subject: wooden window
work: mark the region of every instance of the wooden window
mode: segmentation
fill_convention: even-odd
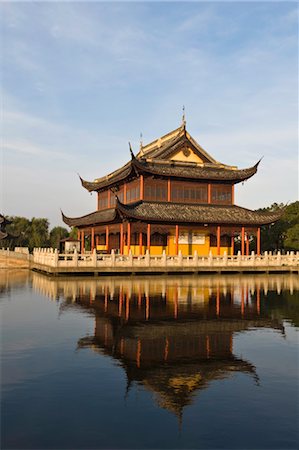
[[[211,190],[211,203],[218,204],[231,204],[232,202],[232,189],[231,185],[212,185]]]
[[[144,198],[145,200],[154,201],[167,201],[167,180],[160,180],[147,178],[145,181],[144,194]]]
[[[98,204],[99,210],[105,209],[108,208],[108,191],[98,192]]]
[[[208,191],[207,184],[203,183],[181,182],[173,181],[171,187],[171,201],[176,202],[183,203],[181,202],[188,203],[207,203],[208,195]]]
[[[126,203],[131,203],[136,201],[140,199],[140,183],[139,178],[138,180],[134,180],[134,181],[127,184],[126,199]]]

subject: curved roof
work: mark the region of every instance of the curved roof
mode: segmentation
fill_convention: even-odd
[[[116,207],[114,208],[94,212],[85,216],[74,218],[69,218],[62,213],[63,220],[67,225],[79,227],[98,225],[115,222],[119,217],[147,222],[191,224],[212,224],[235,225],[243,226],[248,225],[253,225],[257,226],[272,223],[279,219],[282,215],[282,211],[271,213],[254,211],[234,205],[222,206],[224,205],[198,204],[166,203],[141,201],[131,204],[126,205],[118,201]]]
[[[93,181],[86,181],[80,177],[82,186],[89,191],[97,191],[108,187],[112,187],[130,177],[135,177],[140,173],[146,173],[163,177],[218,182],[237,183],[246,180],[256,173],[260,161],[250,168],[242,169],[238,169],[234,166],[228,166],[217,161],[208,154],[191,136],[183,126],[177,129],[141,148],[136,157],[131,150],[132,159],[122,167],[104,177],[98,178]],[[191,149],[201,162],[185,162],[176,160],[175,156],[178,152],[186,147]]]
[[[186,179],[217,182],[238,183],[246,180],[253,176],[257,171],[260,161],[250,168],[241,169],[231,168],[221,165],[199,165],[195,163],[181,163],[172,161],[139,159],[135,158],[122,168],[111,175],[92,182],[84,180],[80,177],[82,185],[90,192],[100,190],[104,188],[110,187],[126,179],[133,174],[140,173],[147,173],[153,175],[163,176],[173,178]]]

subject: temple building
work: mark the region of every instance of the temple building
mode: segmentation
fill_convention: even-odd
[[[201,256],[210,254],[217,255],[232,255],[235,251],[235,241],[238,237],[242,255],[249,254],[249,242],[255,242],[255,252],[260,255],[260,226],[274,222],[280,217],[277,213],[261,213],[235,205],[234,196],[235,185],[252,177],[257,171],[259,162],[249,168],[241,169],[218,162],[203,149],[191,136],[186,129],[184,117],[182,126],[145,146],[141,144],[139,152],[135,155],[130,146],[131,160],[122,167],[107,175],[91,182],[81,179],[82,186],[90,192],[97,192],[97,210],[85,216],[74,218],[66,217],[62,212],[63,220],[67,225],[78,228],[78,238],[81,242],[81,250],[84,251],[87,237],[90,243],[90,249],[110,253],[112,249],[117,253],[123,254],[144,255],[147,251],[152,255],[158,255],[164,252],[168,255],[177,255],[180,251],[184,256],[193,255],[195,251]]]

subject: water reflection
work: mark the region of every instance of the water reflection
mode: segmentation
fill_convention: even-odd
[[[127,393],[134,382],[140,384],[153,393],[159,406],[172,412],[181,418],[185,406],[192,403],[192,399],[202,390],[208,387],[211,381],[226,378],[239,371],[252,377],[254,382],[259,383],[259,377],[255,365],[234,353],[234,338],[237,333],[256,328],[269,328],[284,335],[283,318],[286,316],[280,313],[299,291],[299,277],[289,276],[228,276],[160,278],[154,278],[66,279],[53,280],[35,273],[33,279],[33,287],[41,293],[60,302],[60,312],[64,312],[78,306],[94,315],[94,334],[78,338],[78,349],[89,348],[96,352],[112,356],[125,370],[127,377]],[[290,318],[291,323],[298,325],[296,314]],[[270,297],[275,291],[275,298]]]
[[[0,298],[5,294],[7,295],[8,292],[11,292],[12,288],[17,288],[21,289],[28,284],[30,278],[30,274],[28,270],[20,269],[0,269]]]

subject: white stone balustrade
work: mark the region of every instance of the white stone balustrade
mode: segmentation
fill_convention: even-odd
[[[58,268],[105,268],[114,267],[130,268],[134,267],[145,268],[164,268],[168,267],[187,268],[197,268],[208,267],[217,269],[222,267],[236,269],[240,267],[244,268],[249,267],[262,267],[266,268],[289,267],[299,267],[299,252],[289,252],[283,255],[279,252],[275,255],[266,252],[262,255],[257,255],[253,252],[248,256],[242,256],[239,251],[238,255],[230,256],[226,254],[222,256],[213,256],[211,252],[208,256],[201,257],[195,252],[194,256],[183,256],[181,252],[176,256],[167,256],[165,252],[161,255],[150,255],[148,250],[144,256],[133,256],[131,251],[129,255],[118,255],[113,252],[108,255],[104,255],[88,252],[81,254],[76,252],[72,254],[60,254],[52,249],[34,249],[33,256],[33,263]]]

